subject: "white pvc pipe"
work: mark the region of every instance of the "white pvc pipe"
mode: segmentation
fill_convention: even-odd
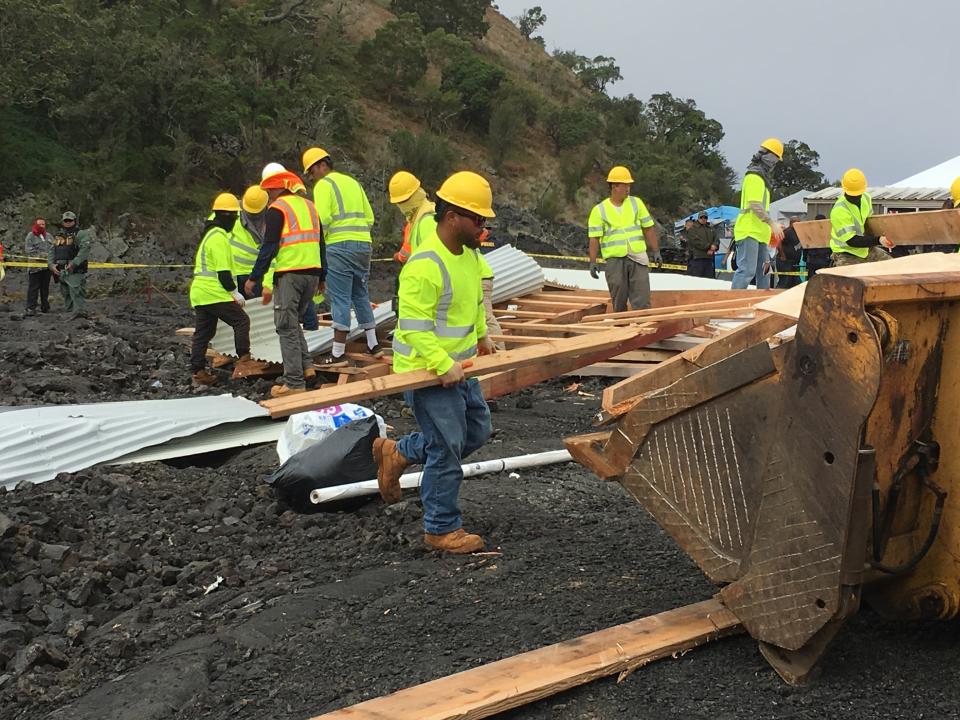
[[[573,460],[568,450],[557,450],[540,453],[524,455],[501,459],[484,461],[462,465],[463,477],[471,477],[483,474],[562,463]],[[321,504],[332,501],[379,493],[378,481],[374,479],[355,483],[312,490],[309,500],[314,504]],[[419,488],[423,472],[423,471],[403,474],[400,479],[401,489]]]

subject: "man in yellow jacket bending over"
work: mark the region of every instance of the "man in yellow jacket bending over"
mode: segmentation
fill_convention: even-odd
[[[491,434],[490,413],[476,378],[465,380],[464,365],[478,355],[496,351],[487,335],[481,282],[482,264],[477,250],[486,219],[493,217],[491,188],[486,180],[473,172],[458,172],[448,178],[437,192],[437,229],[411,255],[401,272],[397,329],[393,342],[395,373],[426,369],[438,375],[442,384],[405,392],[405,401],[412,409],[420,430],[395,441],[375,439],[373,449],[381,495],[387,503],[400,501],[399,475],[411,464],[424,465],[420,490],[424,512],[425,542],[429,548],[460,554],[480,551],[484,544],[479,535],[464,532],[458,498],[462,478],[461,461],[483,445]]]

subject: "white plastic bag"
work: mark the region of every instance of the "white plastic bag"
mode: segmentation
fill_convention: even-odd
[[[354,404],[348,403],[295,414],[289,417],[277,443],[277,453],[282,464],[293,455],[302,450],[323,440],[338,428],[355,420],[374,416],[373,410]],[[381,437],[386,437],[386,424],[378,414],[376,417]]]

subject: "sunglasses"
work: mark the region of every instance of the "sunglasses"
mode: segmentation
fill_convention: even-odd
[[[468,219],[477,227],[484,227],[486,222],[486,218],[476,214],[451,208],[450,211],[457,215]]]

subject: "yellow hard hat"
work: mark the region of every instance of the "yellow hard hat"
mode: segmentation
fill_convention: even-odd
[[[251,214],[257,214],[263,211],[267,204],[269,199],[268,193],[258,185],[254,185],[247,188],[243,195],[242,204],[243,210]]]
[[[950,188],[951,192],[951,196],[955,207],[960,207],[960,177],[957,177],[952,183]]]
[[[303,170],[306,173],[313,165],[322,160],[330,157],[329,153],[318,147],[311,147],[304,152],[302,156]]]
[[[630,172],[625,166],[614,166],[609,172],[607,179],[607,183],[621,183],[632,184],[634,181]]]
[[[438,198],[458,207],[471,211],[483,217],[492,218],[496,216],[492,208],[492,191],[490,185],[486,179],[475,173],[467,171],[461,171],[454,174],[445,180],[436,194]]]
[[[238,198],[234,195],[230,193],[220,193],[215,199],[212,206],[212,211],[240,212],[240,204]]]
[[[769,151],[776,155],[778,159],[782,160],[784,151],[784,145],[779,139],[771,137],[765,140],[761,143],[760,147]]]
[[[846,171],[842,177],[841,186],[844,193],[853,196],[860,196],[866,191],[867,185],[867,180],[863,172],[856,168],[851,168]]]
[[[391,177],[388,186],[390,202],[395,204],[403,202],[411,197],[421,185],[420,181],[411,173],[407,171],[399,171]]]

